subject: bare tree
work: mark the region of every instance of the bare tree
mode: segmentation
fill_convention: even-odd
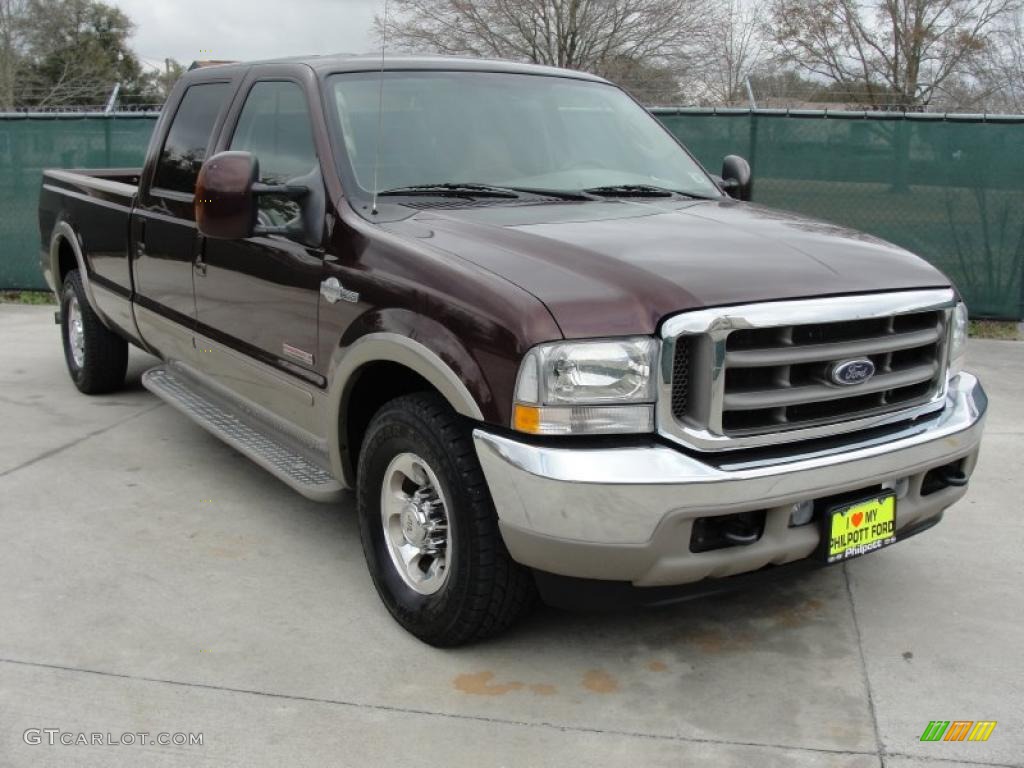
[[[994,35],[993,44],[989,47],[972,72],[971,84],[974,90],[983,94],[986,111],[1000,111],[1016,114],[1024,114],[1024,8],[1022,8]]]
[[[166,100],[177,81],[185,74],[186,69],[183,64],[172,58],[166,58],[164,61],[164,67],[163,71],[150,75],[151,81],[151,92],[162,101]]]
[[[956,78],[989,47],[996,25],[1019,7],[1019,0],[773,0],[770,22],[771,36],[787,60],[808,72],[828,79],[849,89],[856,100],[877,106],[896,105],[904,108],[927,105],[946,82]]]
[[[676,106],[686,101],[681,85],[677,68],[670,64],[653,64],[623,57],[605,63],[600,74],[630,92],[637,100],[646,105]]]
[[[387,26],[388,43],[396,48],[412,51],[513,59],[604,74],[621,71],[624,60],[654,66],[681,62],[706,32],[709,0],[391,0],[394,13]],[[383,31],[383,19],[376,18],[378,32]]]
[[[758,7],[740,0],[719,0],[714,9],[710,28],[713,32],[706,36],[706,47],[702,58],[701,81],[704,87],[703,98],[717,104],[727,104],[746,99],[744,81],[765,62],[768,51],[768,45],[763,33],[764,24]]]
[[[15,86],[19,61],[21,54],[21,45],[27,4],[27,0],[0,0],[0,111],[13,110],[15,99]]]

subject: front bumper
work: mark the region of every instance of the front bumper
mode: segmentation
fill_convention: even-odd
[[[976,377],[963,372],[950,382],[945,408],[933,416],[881,432],[783,449],[776,455],[742,452],[729,455],[696,455],[657,443],[638,447],[598,448],[555,447],[529,444],[478,429],[474,433],[476,449],[496,507],[503,537],[512,557],[520,563],[550,573],[579,578],[630,582],[636,586],[675,585],[728,576],[807,558],[817,550],[820,540],[818,525],[788,526],[792,504],[904,481],[898,503],[897,531],[919,527],[963,496],[967,487],[948,486],[929,493],[921,493],[927,471],[961,461],[960,468],[969,477],[975,466],[988,400]],[[764,531],[753,544],[696,553],[689,549],[695,519],[765,509]]]

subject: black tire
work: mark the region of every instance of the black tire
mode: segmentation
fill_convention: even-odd
[[[402,396],[384,405],[371,421],[359,456],[357,492],[360,533],[364,553],[375,587],[391,615],[409,632],[430,645],[441,647],[457,646],[498,634],[525,615],[536,604],[536,591],[531,572],[511,559],[498,530],[496,513],[473,446],[468,425],[442,398],[429,392]],[[381,492],[385,474],[392,460],[401,453],[414,453],[428,463],[440,484],[446,501],[451,547],[447,578],[436,594],[422,595],[408,585],[389,555],[381,514]]]
[[[92,309],[85,295],[79,270],[72,270],[66,276],[62,287],[61,300],[61,329],[65,358],[69,373],[75,385],[82,393],[92,395],[113,392],[123,386],[127,369],[128,347],[126,340],[106,328]],[[72,302],[77,302],[80,315],[84,344],[82,365],[76,362],[72,348],[70,328]]]

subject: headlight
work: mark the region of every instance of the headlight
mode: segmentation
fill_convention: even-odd
[[[652,432],[654,427],[655,373],[657,369],[658,341],[650,336],[617,340],[551,343],[535,347],[524,358],[517,381],[512,428],[533,434],[599,434]]]
[[[967,344],[969,325],[968,309],[963,301],[957,303],[952,313],[949,343],[950,351],[949,358],[950,362],[948,375],[953,376],[960,372],[963,368]]]

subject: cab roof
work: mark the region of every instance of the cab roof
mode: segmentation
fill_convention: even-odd
[[[462,71],[541,75],[573,78],[607,83],[603,78],[583,72],[561,68],[494,59],[485,59],[451,56],[396,55],[386,54],[383,61],[383,71]],[[382,60],[380,54],[339,54],[304,56],[243,62],[205,62],[204,70],[232,71],[245,70],[257,65],[280,63],[305,64],[321,76],[337,73],[377,71],[382,68]]]

